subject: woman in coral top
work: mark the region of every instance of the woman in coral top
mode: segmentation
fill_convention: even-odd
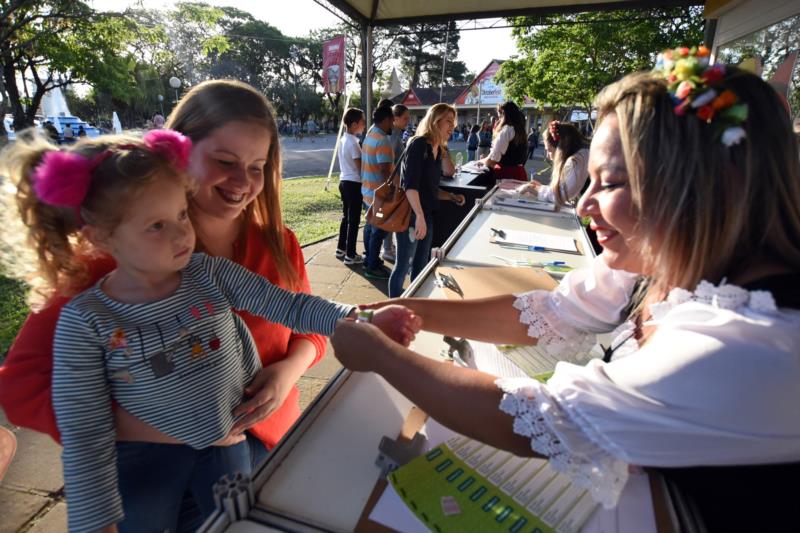
[[[245,83],[217,80],[199,84],[187,93],[170,116],[167,126],[188,136],[193,142],[189,173],[197,179],[197,189],[192,199],[191,214],[199,249],[211,255],[226,257],[265,277],[275,285],[297,291],[311,292],[301,249],[293,233],[282,224],[280,200],[281,160],[276,125],[271,107],[263,95]],[[253,383],[253,395],[238,408],[241,413],[248,412],[233,430],[247,429],[253,465],[261,461],[299,416],[298,392],[295,385],[301,375],[324,355],[325,339],[318,335],[303,335],[246,313],[240,313],[255,340],[264,367]],[[71,296],[90,286],[115,267],[109,257],[87,257],[88,275],[71,281],[69,294],[53,294],[42,309],[31,314],[23,326],[0,371],[0,403],[11,423],[46,433],[59,440],[51,399],[52,345],[55,327],[61,309]],[[116,408],[117,440],[162,441],[158,432],[121,409]]]

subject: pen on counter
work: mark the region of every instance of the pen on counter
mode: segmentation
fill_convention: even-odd
[[[496,243],[500,245],[507,248],[523,250],[539,252],[545,252],[547,248],[540,246],[533,246],[517,244],[501,242],[502,243]]]

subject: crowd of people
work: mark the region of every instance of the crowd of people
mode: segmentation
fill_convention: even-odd
[[[616,505],[633,466],[663,469],[698,481],[729,472],[742,477],[769,465],[796,465],[800,459],[800,365],[800,161],[785,102],[762,78],[730,66],[709,64],[709,51],[702,47],[667,51],[654,71],[631,74],[605,88],[597,97],[598,123],[590,146],[569,124],[549,123],[544,141],[554,165],[552,185],[529,184],[539,195],[564,204],[579,194],[578,214],[589,219],[603,250],[588,269],[570,271],[556,289],[476,300],[398,299],[410,265],[412,277],[428,259],[433,212],[441,200],[463,203],[464,198],[439,189],[441,174],[453,171],[446,145],[457,125],[456,109],[446,104],[432,105],[403,149],[402,134],[409,110],[380,104],[369,118],[355,108],[345,112],[346,135],[341,144],[343,217],[336,255],[349,264],[365,263],[365,275],[390,279],[390,300],[369,305],[363,321],[353,321],[354,307],[311,296],[301,248],[281,218],[279,131],[270,103],[254,88],[236,81],[205,81],[186,93],[162,129],[138,138],[125,136],[86,138],[61,148],[34,131],[22,134],[3,154],[3,164],[17,184],[19,208],[51,290],[47,303],[27,319],[0,372],[0,402],[10,422],[45,432],[64,445],[65,488],[70,531],[180,531],[179,511],[192,503],[199,517],[209,513],[212,481],[234,470],[253,471],[299,416],[295,381],[325,353],[324,335],[330,335],[337,357],[348,369],[378,373],[424,411],[452,429],[518,455],[546,457],[607,508]],[[495,343],[538,346],[559,361],[550,380],[505,379],[420,356],[406,346],[420,329]],[[396,261],[391,273],[378,262],[387,235],[377,227],[365,227],[366,258],[355,253],[359,213],[398,163],[402,184],[413,210],[410,229],[396,235]],[[504,104],[497,128],[470,128],[475,155],[502,174],[514,176],[529,155],[530,140],[513,107]],[[735,530],[746,499],[770,492],[770,484],[749,491],[722,482],[696,496],[718,504],[711,530]],[[597,335],[611,332],[614,340],[601,359],[588,357]],[[765,510],[759,520],[766,531],[777,518]]]

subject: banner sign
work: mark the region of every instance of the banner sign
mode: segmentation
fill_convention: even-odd
[[[496,83],[494,78],[500,66],[499,62],[493,61],[473,82],[469,89],[458,98],[456,103],[463,105],[488,105],[501,104],[506,100],[502,86]]]
[[[341,35],[333,38],[323,43],[323,84],[324,92],[329,93],[341,93],[345,91],[345,36]]]

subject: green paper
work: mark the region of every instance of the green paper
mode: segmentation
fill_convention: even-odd
[[[412,512],[432,531],[439,533],[455,532],[470,533],[510,532],[515,533],[555,533],[555,529],[551,528],[469,466],[443,444],[413,460],[389,475],[389,481]],[[456,500],[460,509],[460,514],[445,516],[440,499],[447,496]]]

